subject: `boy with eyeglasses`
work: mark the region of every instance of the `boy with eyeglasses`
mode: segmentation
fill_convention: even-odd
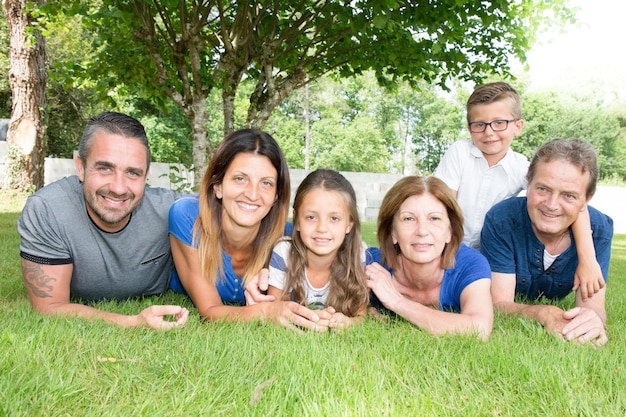
[[[464,218],[464,234],[463,243],[480,250],[481,231],[487,211],[495,204],[518,194],[526,188],[526,178],[529,162],[525,156],[510,149],[513,138],[521,134],[524,124],[522,117],[521,100],[515,89],[505,82],[494,82],[478,86],[468,99],[466,107],[468,130],[472,139],[454,142],[446,152],[435,171],[434,175],[442,180],[452,189],[463,212]],[[577,250],[579,254],[579,265],[575,276],[574,291],[580,286],[583,299],[590,297],[604,286],[604,280],[595,256],[588,213],[584,212],[574,224],[573,229]]]

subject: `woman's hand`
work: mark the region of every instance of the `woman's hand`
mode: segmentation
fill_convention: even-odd
[[[246,286],[244,290],[244,294],[246,301],[246,305],[252,305],[265,302],[270,302],[275,301],[275,297],[266,293],[269,287],[269,271],[267,268],[263,268],[258,274],[254,276],[250,282]]]
[[[394,285],[392,277],[390,273],[378,263],[373,263],[368,265],[365,270],[367,278],[366,284],[374,293],[380,302],[389,310],[394,311],[395,306],[405,297],[398,291]]]

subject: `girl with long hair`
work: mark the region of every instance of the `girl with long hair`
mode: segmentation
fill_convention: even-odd
[[[354,189],[348,180],[335,170],[319,169],[312,172],[302,181],[295,195],[293,210],[293,232],[291,238],[281,240],[274,249],[270,263],[268,294],[283,300],[292,300],[310,308],[326,310],[333,315],[332,320],[334,327],[345,327],[351,325],[355,319],[365,315],[369,300],[369,291],[366,285],[364,267],[365,248],[361,236],[361,230]]]

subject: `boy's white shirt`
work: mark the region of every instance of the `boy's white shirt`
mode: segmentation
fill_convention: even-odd
[[[442,180],[453,190],[457,192],[457,200],[462,210],[464,217],[464,236],[463,241],[466,245],[480,249],[480,234],[487,211],[497,203],[509,197],[518,195],[521,191],[526,189],[526,175],[528,170],[529,162],[525,156],[510,149],[501,161],[490,168],[482,153],[469,139],[453,143],[447,150],[435,171],[434,175]]]

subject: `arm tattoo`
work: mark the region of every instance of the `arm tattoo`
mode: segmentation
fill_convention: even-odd
[[[39,264],[33,263],[28,263],[27,265],[23,265],[23,281],[27,287],[35,297],[44,298],[49,298],[53,296],[49,293],[53,290],[52,282],[56,281],[56,278],[46,275]]]

